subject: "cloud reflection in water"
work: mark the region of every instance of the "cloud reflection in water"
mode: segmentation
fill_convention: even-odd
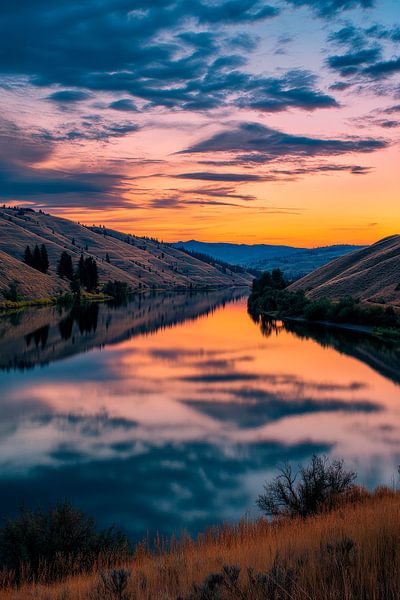
[[[84,328],[78,335],[76,320],[70,336],[60,335],[59,323],[69,315],[50,315],[47,343],[26,347],[24,336],[47,325],[43,322],[28,331],[24,319],[9,329],[18,367],[18,334],[24,341],[24,358],[36,366],[48,361],[54,344],[56,361],[48,365],[23,371],[6,369],[0,376],[2,421],[0,428],[0,483],[1,513],[8,514],[23,501],[47,503],[51,499],[68,497],[106,525],[117,521],[136,539],[158,530],[164,534],[184,527],[193,532],[215,522],[239,518],[247,512],[255,513],[254,501],[265,479],[282,460],[305,461],[314,452],[331,452],[344,457],[359,470],[361,480],[372,485],[392,477],[400,456],[400,430],[399,386],[360,360],[307,336],[281,329],[262,332],[246,313],[245,300],[214,308],[228,299],[219,293],[205,297],[150,299],[129,306],[125,311],[99,306],[96,330]],[[0,362],[7,360],[0,345]]]

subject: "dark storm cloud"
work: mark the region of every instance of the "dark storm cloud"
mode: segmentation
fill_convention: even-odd
[[[342,12],[358,8],[364,8],[362,9],[372,8],[375,4],[375,0],[285,0],[286,3],[295,7],[309,7],[317,15],[322,18],[330,18]]]
[[[328,36],[328,40],[336,46],[347,49],[347,53],[331,56],[327,59],[327,63],[330,68],[337,71],[342,77],[357,76],[359,80],[368,79],[384,79],[400,71],[400,57],[391,58],[386,60],[382,58],[385,42],[396,43],[400,41],[400,30],[399,26],[385,27],[379,24],[368,27],[359,27],[349,24]]]
[[[390,76],[400,72],[400,56],[390,60],[376,62],[376,63],[367,67],[363,70],[362,74],[378,79],[382,79]]]
[[[138,110],[136,106],[131,99],[120,99],[109,104],[108,108],[119,111],[131,112],[135,112]]]
[[[57,146],[52,135],[45,131],[29,131],[20,129],[15,123],[0,119],[0,197],[8,199],[41,197],[41,202],[45,205],[49,201],[48,196],[52,195],[51,205],[61,206],[90,204],[90,198],[96,199],[96,205],[120,205],[124,202],[119,199],[117,191],[120,187],[123,176],[117,173],[74,171],[67,171],[45,168],[41,167],[41,163],[52,156]],[[86,199],[80,198],[82,194],[88,197]]]
[[[352,153],[367,153],[386,147],[388,143],[379,139],[354,137],[343,139],[329,139],[292,135],[255,123],[242,123],[235,127],[216,134],[207,139],[196,143],[181,153],[199,153],[220,152],[233,153],[250,152],[249,157],[254,156],[255,160],[259,157],[261,162],[281,158],[297,156],[323,156],[342,155]]]
[[[47,98],[47,99],[56,103],[67,104],[79,102],[87,99],[91,97],[89,94],[80,90],[63,90],[52,93]]]
[[[374,48],[364,49],[346,54],[330,56],[327,61],[328,66],[332,69],[337,71],[342,75],[352,74],[353,68],[362,65],[375,62],[381,55],[381,49],[377,47]]]
[[[329,34],[328,39],[329,41],[339,45],[351,47],[354,49],[359,49],[369,43],[373,40],[378,41],[387,41],[396,42],[400,41],[400,27],[396,26],[392,27],[386,27],[376,23],[369,27],[364,27],[356,26],[349,22],[346,26],[336,31]]]
[[[301,73],[296,82],[292,73],[273,78],[255,75],[242,69],[248,60],[243,51],[251,51],[258,42],[257,36],[241,32],[233,33],[224,26],[235,26],[262,21],[276,16],[279,10],[260,0],[221,0],[213,3],[199,0],[155,0],[151,3],[139,0],[134,7],[126,0],[104,0],[101,4],[93,0],[83,3],[76,0],[55,5],[46,0],[33,3],[24,1],[17,6],[6,0],[0,24],[0,73],[26,76],[37,86],[61,85],[75,89],[52,93],[54,101],[67,103],[79,100],[76,94],[97,91],[104,91],[125,93],[152,106],[172,107],[187,110],[208,110],[223,105],[236,103],[242,107],[254,107],[266,111],[284,110],[290,106],[308,110],[336,106],[335,99],[315,88],[315,83]],[[127,98],[113,102],[110,107],[119,110],[132,110]]]
[[[322,92],[316,88],[316,77],[308,71],[299,69],[290,71],[278,78],[274,77],[257,77],[249,78],[242,86],[242,93],[235,103],[239,108],[250,108],[265,112],[277,112],[285,110],[289,108],[299,108],[305,110],[312,111],[318,108],[333,108],[338,106],[337,102],[333,97]]]

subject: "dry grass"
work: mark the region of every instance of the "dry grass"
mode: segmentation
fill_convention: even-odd
[[[29,299],[56,295],[69,290],[68,282],[59,278],[56,273],[57,263],[63,250],[71,254],[75,267],[81,254],[96,260],[99,272],[99,278],[101,286],[109,280],[117,280],[125,282],[134,290],[157,289],[197,289],[236,286],[249,286],[252,280],[250,275],[230,272],[196,259],[181,251],[161,243],[123,234],[117,231],[89,228],[65,219],[37,212],[21,214],[10,209],[0,209],[0,300],[3,292],[12,281],[17,280],[19,284],[19,293]],[[29,267],[22,262],[26,245],[32,247],[45,243],[51,265],[46,275]],[[106,260],[107,254],[110,262]]]
[[[211,573],[220,572],[224,565],[235,565],[241,568],[238,584],[239,591],[223,589],[222,595],[194,595],[193,598],[225,598],[315,600],[394,600],[400,598],[400,493],[384,489],[365,496],[357,502],[343,506],[334,511],[303,520],[296,519],[270,524],[264,520],[256,522],[244,522],[235,527],[227,526],[205,534],[195,541],[186,540],[157,555],[152,555],[138,549],[134,558],[127,565],[117,565],[131,571],[128,588],[128,599],[163,600],[189,597],[194,582],[200,583]],[[89,575],[75,577],[63,583],[51,586],[31,585],[15,590],[8,589],[0,592],[0,600],[26,600],[34,598],[40,600],[85,600],[107,598],[96,594],[98,571]],[[273,595],[266,595],[249,586],[247,568],[264,573],[270,571],[277,558],[287,571],[291,569],[295,572],[293,588],[288,592],[277,586]]]
[[[310,299],[317,299],[325,297],[334,300],[347,296],[375,302],[384,302],[396,306],[400,306],[400,234],[383,239],[372,245],[339,258],[307,275],[290,286],[290,291],[304,290]]]

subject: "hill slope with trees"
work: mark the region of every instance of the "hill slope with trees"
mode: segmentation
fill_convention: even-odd
[[[98,273],[98,283],[101,288],[107,281],[123,281],[133,290],[170,289],[191,289],[248,286],[253,278],[248,273],[236,273],[218,266],[209,264],[157,240],[128,235],[102,227],[89,227],[61,218],[28,209],[2,207],[0,211],[0,297],[7,295],[11,283],[16,282],[19,294],[27,298],[41,298],[64,293],[70,289],[69,277],[60,277],[60,259],[63,254],[62,274],[65,273],[65,253],[71,256],[73,266],[76,271],[82,255],[86,262],[90,259],[96,262]],[[48,260],[48,268],[42,264],[33,266],[32,259],[36,246],[40,250],[44,246]],[[28,257],[25,255],[29,246]]]

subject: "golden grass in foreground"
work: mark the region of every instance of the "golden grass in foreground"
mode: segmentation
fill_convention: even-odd
[[[382,489],[354,504],[346,505],[334,511],[303,520],[295,519],[268,524],[265,520],[245,522],[233,527],[222,527],[214,534],[206,534],[195,541],[185,541],[168,552],[153,556],[139,552],[127,565],[119,565],[132,571],[128,589],[129,598],[149,600],[186,598],[192,589],[193,582],[201,583],[210,573],[219,572],[224,565],[236,565],[241,568],[239,580],[240,592],[223,590],[222,598],[260,599],[325,600],[397,600],[400,596],[400,493]],[[4,590],[0,592],[0,600],[44,600],[107,599],[95,594],[98,572],[70,579],[63,583],[51,586],[37,585],[26,586],[16,590]],[[247,568],[264,573],[270,571],[277,556],[287,567],[296,571],[295,583],[290,593],[278,589],[277,594],[269,596],[248,589]],[[351,540],[355,545],[350,552],[345,552],[346,540]],[[216,598],[220,596],[207,595],[193,598]]]

